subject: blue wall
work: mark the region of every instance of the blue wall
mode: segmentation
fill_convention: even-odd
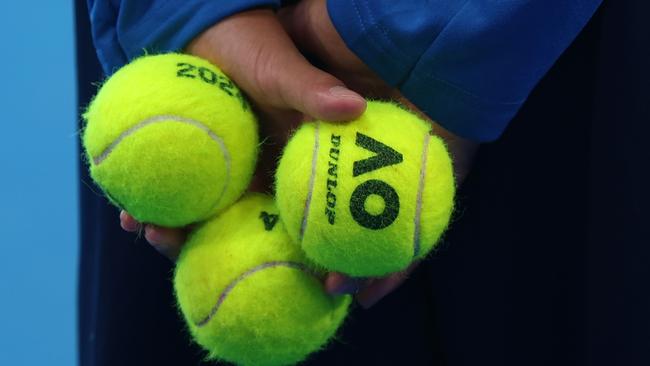
[[[5,1],[0,14],[1,57],[0,102],[2,109],[2,127],[0,134],[0,195],[3,206],[0,210],[0,253],[2,260],[0,267],[0,365],[76,365],[76,277],[78,257],[78,227],[76,159],[76,103],[73,31],[73,3],[69,1]]]

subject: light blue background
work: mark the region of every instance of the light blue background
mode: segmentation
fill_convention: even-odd
[[[76,365],[76,281],[78,262],[78,216],[77,179],[76,84],[75,79],[73,1],[4,1],[0,13],[0,103],[1,107],[0,154],[0,251],[0,365]]]

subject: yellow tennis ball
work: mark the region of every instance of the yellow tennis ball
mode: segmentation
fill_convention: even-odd
[[[285,231],[272,198],[261,194],[248,194],[215,218],[205,222],[192,233],[178,260],[173,281],[179,306],[194,340],[209,352],[208,358],[228,361],[241,365],[285,365],[294,364],[304,359],[311,353],[321,349],[334,334],[346,315],[351,298],[347,296],[332,297],[325,292],[319,278],[321,274],[309,266],[299,246],[291,241]]]
[[[328,269],[354,276],[380,276],[405,269],[414,260],[422,258],[432,249],[447,226],[453,209],[455,187],[451,159],[442,140],[431,133],[429,124],[414,114],[392,103],[369,100],[366,112],[357,120],[346,123],[315,122],[302,125],[290,140],[283,153],[276,174],[276,197],[278,206],[290,236],[302,246],[308,258]]]
[[[84,115],[86,122],[83,138],[91,175],[112,202],[124,209],[140,221],[165,226],[182,226],[208,218],[240,197],[249,183],[255,166],[258,140],[256,119],[249,104],[232,81],[215,66],[205,60],[185,54],[164,54],[141,57],[120,69],[103,84]]]

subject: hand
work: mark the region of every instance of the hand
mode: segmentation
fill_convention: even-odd
[[[349,50],[329,20],[324,0],[303,0],[295,6],[284,8],[277,14],[290,39],[278,29],[277,20],[268,18],[269,14],[243,13],[227,19],[207,31],[188,47],[188,51],[208,59],[218,65],[237,82],[253,101],[266,124],[262,126],[263,133],[273,140],[276,150],[271,153],[265,152],[264,156],[273,161],[286,141],[289,131],[306,116],[332,120],[353,118],[361,114],[364,108],[355,111],[353,102],[358,96],[347,89],[340,100],[332,99],[322,87],[309,88],[312,80],[326,80],[325,85],[332,82],[338,86],[347,85],[364,96],[397,100],[427,118],[395,89],[386,84]],[[384,278],[364,279],[353,279],[338,273],[330,273],[325,281],[326,289],[332,293],[355,293],[358,302],[367,309],[400,285],[417,265],[416,263],[404,271]],[[456,177],[459,182],[463,180],[468,170],[477,145],[454,135],[432,121],[433,132],[445,139],[454,159]],[[154,227],[148,224],[145,228],[145,238],[163,253],[173,259],[177,256],[184,241],[186,231]],[[313,55],[323,64],[330,75],[312,67],[293,46],[294,42],[305,53]],[[278,49],[290,50],[288,54],[277,54],[267,49],[272,35],[279,36],[280,42]],[[138,231],[138,224],[127,214],[123,213],[121,217],[122,227],[129,231]],[[307,92],[293,93],[282,88],[294,84],[296,77]],[[241,36],[242,30],[252,46],[257,52],[251,52],[245,43],[232,42],[235,38]],[[293,60],[309,74],[299,74],[288,60]],[[266,30],[263,35],[254,33],[257,25]],[[255,187],[264,187],[263,179],[255,182]],[[257,70],[263,73],[250,75],[246,70]],[[263,162],[260,166],[267,169],[274,165]],[[247,55],[243,60],[233,55]],[[314,79],[315,73],[324,79]]]
[[[260,118],[260,131],[266,142],[251,189],[264,192],[271,184],[277,158],[290,133],[306,116],[333,121],[354,119],[362,114],[365,109],[365,98],[346,88],[343,82],[329,74],[314,67],[304,58],[271,10],[260,9],[242,12],[227,18],[202,33],[187,46],[185,51],[209,60],[220,67],[247,94]],[[165,228],[147,224],[143,226],[127,213],[123,211],[120,215],[121,226],[124,230],[132,232],[144,230],[144,237],[159,251],[174,261],[177,256],[190,228]]]
[[[388,85],[375,74],[347,47],[332,24],[327,11],[326,0],[303,0],[295,5],[281,9],[278,15],[287,32],[301,51],[314,57],[323,65],[324,69],[344,82],[351,88],[367,97],[397,100],[431,122],[433,132],[444,139],[453,157],[456,178],[459,183],[463,181],[469,170],[473,156],[477,148],[477,144],[459,137],[446,130],[426,116],[414,105],[404,98],[398,90]],[[416,267],[416,262],[406,270],[383,278],[363,279],[353,279],[338,273],[330,273],[325,282],[326,289],[332,293],[355,293],[357,301],[364,307],[368,308],[398,287]]]

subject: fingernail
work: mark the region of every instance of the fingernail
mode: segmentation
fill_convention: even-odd
[[[335,97],[340,98],[351,98],[363,100],[363,98],[361,97],[356,93],[349,89],[342,86],[336,86],[329,89],[329,94]]]

